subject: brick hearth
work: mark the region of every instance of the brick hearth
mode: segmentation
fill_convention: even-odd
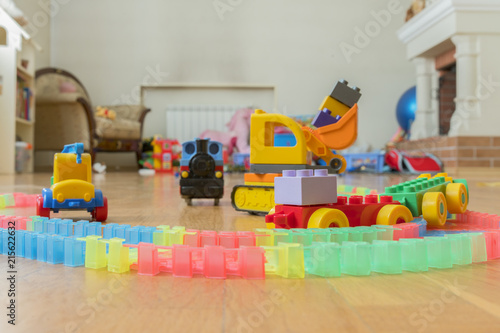
[[[431,153],[441,159],[445,167],[500,167],[500,137],[449,137],[441,136],[403,142],[396,144],[398,149],[408,151],[422,151]]]

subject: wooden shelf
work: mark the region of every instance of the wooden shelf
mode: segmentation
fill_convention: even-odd
[[[34,121],[32,120],[27,120],[22,118],[16,117],[16,123],[27,125],[34,125]]]
[[[19,66],[17,66],[18,75],[19,75],[24,79],[27,81],[29,81],[33,79],[33,75],[30,73],[25,69]]]

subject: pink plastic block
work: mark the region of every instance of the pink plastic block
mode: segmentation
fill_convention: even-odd
[[[402,238],[418,238],[419,236],[419,225],[415,223],[403,223],[399,224],[393,225],[394,229],[393,238],[393,240],[398,240]]]
[[[240,247],[240,273],[242,278],[249,279],[265,279],[265,252],[264,248],[260,247]]]
[[[209,245],[219,245],[217,244],[218,240],[217,234],[215,231],[211,231],[203,230],[200,234],[200,247],[203,247]]]
[[[236,248],[238,247],[238,243],[237,239],[236,234],[235,232],[229,232],[221,231],[223,232],[219,232],[218,237],[219,241],[219,245],[224,247],[225,248]]]
[[[500,230],[491,230],[484,232],[484,234],[486,243],[487,255],[487,259],[490,260],[500,258]]]
[[[22,193],[13,193],[16,208],[17,207],[28,207],[35,206],[36,204],[36,196],[38,195],[30,195]]]
[[[138,270],[138,275],[148,275],[153,276],[159,274],[158,249],[154,244],[146,243],[140,243],[137,245],[124,244],[124,246],[138,248],[138,260],[137,264],[134,264],[130,267]]]
[[[312,169],[305,169],[303,170],[284,170],[281,177],[275,177],[275,203],[283,205],[312,205],[333,203],[337,202],[337,178],[333,175],[328,175],[327,169],[310,170]]]
[[[173,256],[173,265],[172,272],[174,276],[179,277],[193,277],[192,256],[191,249],[189,246],[185,245],[174,244],[173,247],[172,258]]]
[[[188,245],[194,247],[200,247],[200,234],[199,230],[189,229],[187,229],[185,234],[184,235],[184,240],[183,244],[186,245]]]
[[[240,231],[236,233],[236,234],[238,241],[238,247],[247,246],[256,246],[256,237],[254,232],[246,231]]]
[[[205,252],[204,274],[206,278],[226,279],[226,257],[224,248],[221,246],[207,246],[204,248]]]

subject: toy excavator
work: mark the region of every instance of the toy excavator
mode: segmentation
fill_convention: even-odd
[[[232,205],[237,211],[244,211],[254,214],[267,214],[274,206],[274,177],[281,176],[282,170],[291,170],[319,168],[327,168],[332,173],[341,173],[345,171],[346,162],[343,156],[333,153],[332,149],[344,149],[353,144],[357,137],[357,116],[358,108],[357,103],[361,96],[360,89],[356,87],[349,87],[347,81],[341,80],[336,85],[330,95],[326,97],[320,106],[319,111],[312,123],[316,129],[307,126],[301,127],[292,119],[284,115],[268,113],[258,109],[251,115],[250,138],[250,173],[245,173],[245,185],[238,185],[234,187],[231,195]],[[283,147],[274,145],[274,138],[275,128],[285,126],[294,134],[296,141],[295,146]],[[327,166],[312,166],[308,151],[325,161]]]

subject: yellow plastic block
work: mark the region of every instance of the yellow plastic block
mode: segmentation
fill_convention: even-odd
[[[106,242],[102,241],[100,236],[95,235],[91,235],[84,238],[78,238],[86,242],[85,263],[85,267],[95,269],[105,268],[107,266],[106,247]]]
[[[334,118],[337,114],[338,115],[342,116],[350,110],[349,106],[345,105],[337,100],[333,98],[330,96],[326,96],[324,100],[320,106],[319,109],[321,111],[326,108],[331,111],[331,114]]]
[[[273,187],[274,185],[274,183],[260,182],[245,182],[245,185],[252,186],[264,186]]]
[[[262,110],[257,109],[251,117],[250,140],[250,164],[306,164],[306,147],[304,137],[300,126],[292,119],[286,116],[278,114],[267,113]],[[295,136],[297,142],[295,146],[289,147],[274,147],[274,136],[275,128],[279,126],[284,126],[290,129]]]
[[[290,243],[278,243],[278,246],[264,247],[266,258],[265,270],[267,274],[277,275],[286,278],[304,278],[305,274],[304,261],[304,250],[302,244]]]
[[[273,246],[274,244],[274,231],[269,228],[268,229],[258,228],[254,230],[254,232],[256,236],[256,246]]]
[[[156,228],[162,231],[162,233],[157,232],[153,233],[153,244],[160,246],[171,246],[174,244],[183,244],[184,240],[184,236],[187,232],[185,231],[185,227],[180,226],[176,226],[172,228],[167,225],[161,225]]]
[[[117,238],[113,238],[105,242],[109,243],[108,264],[108,271],[116,273],[124,273],[130,271],[129,252],[129,248],[123,246],[124,239]]]

